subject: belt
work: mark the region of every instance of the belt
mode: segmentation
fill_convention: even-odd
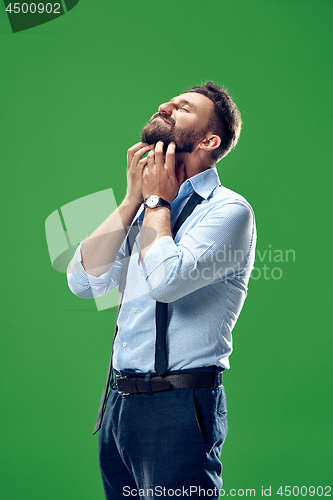
[[[115,377],[115,384],[117,391],[123,395],[150,393],[189,388],[203,388],[216,387],[222,384],[222,371],[217,373],[213,372],[208,372],[180,374],[172,374],[162,377],[158,376],[142,377],[129,377],[120,375]]]

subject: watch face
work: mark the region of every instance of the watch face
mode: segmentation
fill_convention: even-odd
[[[156,207],[159,201],[159,197],[156,195],[150,195],[146,201],[146,205],[150,208],[152,208]]]

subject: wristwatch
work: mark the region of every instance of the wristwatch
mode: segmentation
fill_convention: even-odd
[[[144,207],[146,208],[150,208],[152,209],[160,206],[168,208],[170,211],[171,209],[170,203],[167,202],[167,201],[160,197],[156,195],[149,195],[144,201]]]

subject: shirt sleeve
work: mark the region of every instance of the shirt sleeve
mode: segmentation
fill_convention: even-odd
[[[142,264],[143,270],[149,290],[149,294],[154,300],[162,302],[172,302],[199,289],[216,282],[239,277],[249,274],[248,264],[250,255],[254,245],[255,233],[254,215],[250,206],[239,202],[233,202],[210,210],[198,223],[182,235],[178,241],[169,236],[162,237],[155,242],[148,251]]]
[[[69,287],[74,294],[84,298],[92,298],[104,295],[119,284],[122,267],[124,260],[124,250],[125,242],[122,246],[119,251],[116,259],[112,267],[108,271],[97,277],[88,274],[82,265],[81,247],[82,242],[78,247],[67,269],[67,278]]]

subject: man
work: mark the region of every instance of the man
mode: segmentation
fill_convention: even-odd
[[[83,297],[100,296],[119,284],[120,291],[124,288],[113,349],[112,363],[115,376],[112,380],[99,437],[100,466],[106,498],[112,500],[136,496],[142,499],[177,496],[183,498],[217,498],[222,484],[220,454],[227,432],[226,403],[221,370],[228,368],[232,345],[231,332],[245,299],[249,277],[253,266],[256,236],[253,211],[243,197],[221,186],[215,166],[237,143],[241,126],[240,114],[226,90],[210,81],[202,86],[192,88],[161,106],[141,132],[142,141],[128,150],[127,167],[127,193],[122,203],[95,232],[80,245],[69,267],[69,285],[73,292]]]

